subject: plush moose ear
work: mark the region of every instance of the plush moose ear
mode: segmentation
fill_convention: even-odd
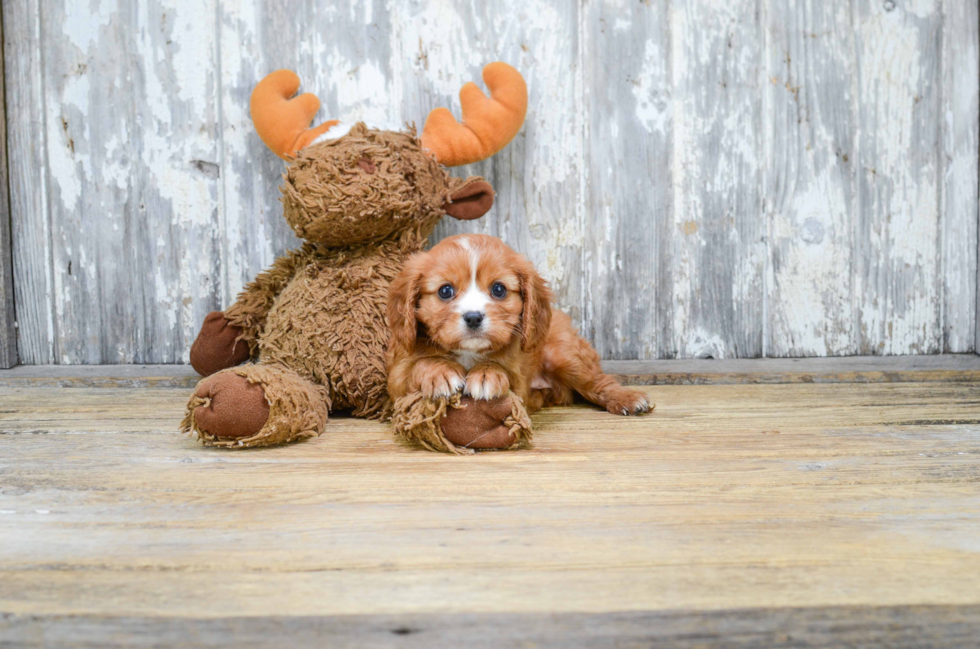
[[[523,304],[521,319],[521,351],[529,352],[534,350],[544,343],[550,328],[552,315],[551,300],[551,292],[544,280],[529,262],[525,263],[517,272]]]
[[[418,268],[418,255],[408,260],[404,269],[392,282],[389,288],[386,312],[388,322],[392,337],[391,342],[409,351],[414,350],[417,334],[416,306],[421,294],[422,274]]]
[[[460,220],[471,220],[479,218],[488,212],[494,203],[494,192],[491,185],[480,177],[469,177],[453,190],[449,201],[443,207],[448,215]]]

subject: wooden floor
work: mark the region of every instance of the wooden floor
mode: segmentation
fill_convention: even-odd
[[[618,418],[586,406],[548,410],[536,416],[534,450],[460,457],[424,452],[395,443],[384,425],[347,418],[333,419],[322,438],[284,447],[244,451],[210,450],[175,432],[188,393],[185,387],[44,387],[14,381],[0,391],[0,646],[428,647],[871,646],[975,646],[980,633],[980,384],[950,375],[950,381],[883,383],[672,385],[645,387],[658,409],[646,418]]]

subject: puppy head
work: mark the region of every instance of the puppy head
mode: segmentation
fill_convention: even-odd
[[[532,351],[542,344],[547,334],[551,317],[551,294],[546,284],[528,261],[497,239],[486,235],[458,235],[444,240],[429,251],[413,257],[391,287],[389,295],[388,316],[394,339],[411,348],[419,330],[435,345],[449,351],[491,352],[505,348],[516,340],[524,352]]]

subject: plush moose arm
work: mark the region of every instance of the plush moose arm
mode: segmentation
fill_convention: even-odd
[[[249,359],[256,351],[258,338],[265,324],[265,319],[277,296],[309,254],[308,245],[277,259],[269,269],[261,273],[242,290],[235,303],[224,312],[216,311],[208,314],[190,352],[190,364],[201,374],[207,376],[226,368],[235,366]]]
[[[266,317],[278,295],[295,274],[298,267],[302,266],[311,251],[308,243],[302,247],[278,258],[269,269],[259,274],[251,283],[247,284],[237,298],[235,303],[225,311],[225,316],[231,325],[239,328],[243,331],[242,339],[247,341],[251,350],[255,350],[258,338],[264,326]]]

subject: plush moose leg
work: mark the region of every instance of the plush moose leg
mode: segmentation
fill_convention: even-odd
[[[525,408],[519,397],[512,393],[492,401],[478,400],[457,395],[450,398],[428,399],[415,392],[396,400],[392,424],[395,436],[406,441],[420,445],[429,450],[469,455],[477,450],[526,448],[530,446],[532,435],[530,420]]]
[[[315,437],[321,433],[327,420],[330,407],[329,393],[324,387],[308,381],[291,369],[271,364],[248,364],[224,370],[203,379],[198,385],[187,406],[187,412],[181,424],[181,430],[186,433],[194,432],[204,445],[223,447],[256,447],[283,443],[304,437]]]

